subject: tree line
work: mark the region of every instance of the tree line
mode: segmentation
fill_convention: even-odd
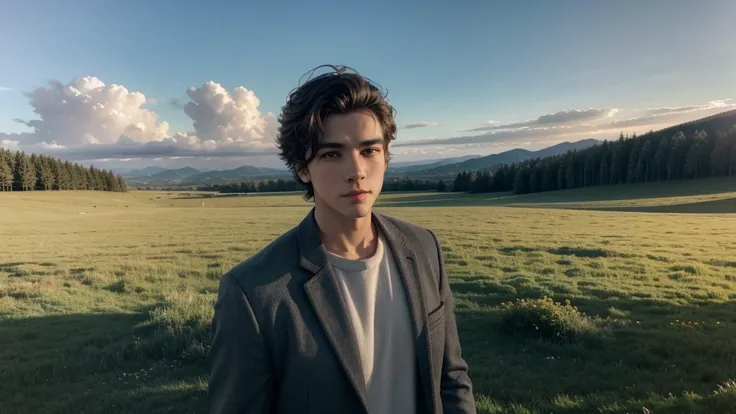
[[[714,124],[722,128],[723,119],[710,122],[691,123],[639,136],[619,136],[618,140],[609,141],[581,150],[572,150],[563,155],[532,159],[508,165],[497,166],[494,171],[464,171],[458,174],[453,183],[453,192],[511,192],[522,194],[594,186],[706,178],[736,175],[736,124],[727,129],[713,129]]]
[[[123,178],[109,170],[99,169],[93,166],[88,168],[76,163],[72,163],[44,155],[34,154],[29,155],[22,151],[12,151],[0,148],[0,191],[86,190],[122,192],[127,191],[127,186]]]
[[[299,191],[303,188],[294,180],[280,179],[253,180],[243,181],[224,184],[196,186],[197,191],[211,191],[223,193],[249,193],[282,192]],[[394,191],[429,191],[436,190],[445,191],[445,183],[429,180],[406,178],[399,179],[392,179],[384,181],[383,190],[387,192]]]

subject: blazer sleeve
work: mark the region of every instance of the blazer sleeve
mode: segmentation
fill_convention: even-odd
[[[274,379],[268,352],[258,323],[252,308],[240,285],[231,274],[227,272],[220,281],[218,296],[214,306],[214,316],[212,324],[212,342],[206,357],[209,376],[208,383],[208,412],[212,414],[266,414],[271,412],[274,393]]]
[[[434,232],[429,230],[436,245],[440,272],[439,288],[441,297],[445,304],[445,345],[440,390],[443,413],[450,414],[476,414],[476,404],[474,399],[472,382],[468,374],[468,365],[462,356],[461,348],[454,311],[452,294],[449,284],[440,243]]]

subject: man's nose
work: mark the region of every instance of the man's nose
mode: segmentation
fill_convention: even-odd
[[[364,160],[358,155],[353,155],[349,157],[346,157],[346,161],[347,165],[345,166],[347,174],[346,175],[346,181],[351,182],[356,182],[365,179],[366,175],[365,166]]]

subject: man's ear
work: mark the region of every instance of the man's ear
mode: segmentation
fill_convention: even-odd
[[[311,178],[308,169],[305,167],[300,167],[297,171],[297,173],[300,179],[305,183],[306,183],[310,182]]]

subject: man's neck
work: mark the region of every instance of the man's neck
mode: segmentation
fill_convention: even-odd
[[[315,206],[315,218],[322,237],[322,241],[328,251],[338,256],[353,260],[365,259],[374,255],[376,250],[378,235],[372,219],[372,214],[356,219],[348,219],[332,212],[329,207]]]

